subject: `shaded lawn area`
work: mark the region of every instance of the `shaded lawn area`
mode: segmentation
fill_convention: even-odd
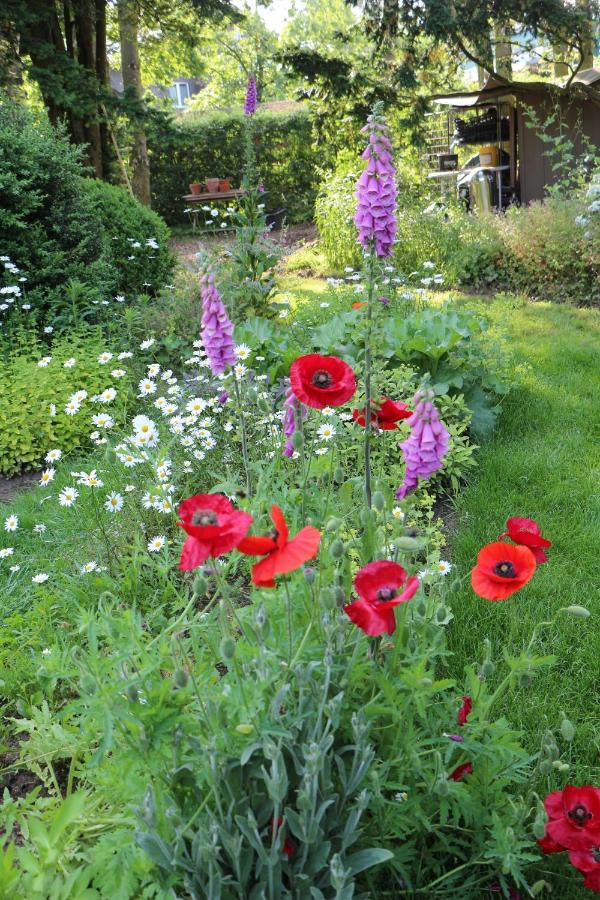
[[[577,604],[586,606],[593,614],[587,621],[560,613],[555,624],[543,631],[535,651],[558,656],[555,667],[543,670],[529,686],[508,699],[503,710],[513,725],[523,730],[527,747],[536,752],[545,729],[559,727],[562,710],[578,729],[571,750],[572,768],[564,781],[600,784],[600,388],[600,312],[544,303],[529,304],[510,309],[505,301],[486,304],[491,319],[508,329],[517,363],[528,363],[517,388],[506,398],[496,433],[477,453],[479,467],[474,478],[457,501],[458,525],[452,540],[452,560],[459,575],[469,571],[482,544],[496,539],[509,515],[523,515],[537,519],[545,536],[553,541],[548,563],[538,568],[532,581],[522,591],[499,603],[491,603],[472,594],[468,578],[455,586],[450,599],[455,618],[448,632],[454,656],[451,665],[457,677],[466,663],[482,657],[482,640],[489,636],[498,661],[503,648],[515,656],[527,645],[535,624],[553,617],[561,607]],[[556,776],[548,786],[561,788],[563,776]]]

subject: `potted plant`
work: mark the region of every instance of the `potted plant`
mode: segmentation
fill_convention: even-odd
[[[209,193],[217,193],[219,190],[219,186],[220,178],[207,178],[206,181],[207,189]]]
[[[231,183],[229,179],[220,179],[219,182],[219,192],[226,192],[231,190]]]
[[[202,184],[199,182],[193,182],[189,184],[190,193],[194,195],[199,195],[201,192]]]

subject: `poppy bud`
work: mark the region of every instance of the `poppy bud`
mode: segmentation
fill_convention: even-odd
[[[338,530],[342,523],[342,520],[336,517],[333,517],[328,520],[324,529],[329,532],[334,532]]]
[[[127,698],[132,702],[137,702],[139,697],[138,691],[135,685],[129,685],[126,690]]]
[[[322,606],[327,609],[332,609],[335,605],[335,598],[333,592],[330,588],[323,588],[319,593],[319,601]]]
[[[338,605],[342,606],[346,600],[346,596],[344,591],[339,585],[334,588],[334,598]]]
[[[236,649],[235,641],[228,637],[224,637],[220,643],[220,653],[223,659],[229,660],[233,659],[235,655]]]
[[[339,539],[335,539],[331,544],[329,550],[331,556],[335,559],[339,559],[344,556],[345,551],[345,547],[343,542]]]
[[[336,484],[341,484],[345,479],[345,475],[344,471],[342,467],[337,467],[333,475],[333,479]]]
[[[291,437],[291,443],[294,450],[301,450],[304,445],[304,437],[301,431],[296,430]]]
[[[575,729],[572,723],[568,719],[564,718],[561,724],[560,728],[563,739],[568,742],[572,742],[574,738],[575,734]]]
[[[175,673],[173,679],[174,683],[177,687],[182,689],[186,687],[188,683],[189,679],[187,672],[183,669],[178,669]]]
[[[316,576],[316,570],[312,567],[305,567],[303,570],[303,574],[306,581],[310,584],[314,583]]]
[[[377,511],[381,512],[385,509],[386,505],[385,497],[381,491],[377,491],[373,494],[372,501],[373,506]]]
[[[536,897],[540,894],[546,889],[550,890],[551,886],[542,878],[534,883],[531,887],[531,893],[533,897]]]
[[[441,778],[436,782],[435,789],[435,793],[439,796],[447,796],[449,791],[449,787],[446,778]]]
[[[205,596],[207,589],[207,581],[205,577],[200,572],[194,579],[192,590],[195,596],[200,597]]]
[[[538,839],[542,839],[544,837],[546,829],[546,817],[543,808],[540,808],[537,814],[532,828],[534,836]]]
[[[481,666],[480,672],[483,677],[488,677],[494,673],[496,667],[492,660],[486,658]]]
[[[591,614],[589,610],[584,607],[577,605],[571,605],[571,606],[564,608],[561,610],[577,617],[588,618]]]
[[[259,397],[257,401],[258,408],[263,412],[268,413],[272,411],[270,405],[267,400],[263,397]]]
[[[549,775],[552,771],[552,765],[551,761],[547,759],[543,759],[539,765],[540,772],[544,775]]]
[[[395,540],[394,543],[397,548],[405,552],[412,552],[420,549],[420,544],[415,538],[407,536],[403,536]]]

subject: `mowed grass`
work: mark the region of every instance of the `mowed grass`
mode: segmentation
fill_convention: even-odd
[[[535,752],[546,728],[558,729],[563,711],[576,727],[576,736],[570,750],[570,781],[600,784],[600,311],[541,303],[510,305],[503,299],[486,304],[490,320],[508,331],[516,363],[528,365],[519,377],[520,384],[505,400],[499,424],[491,440],[479,449],[476,476],[457,500],[458,524],[450,547],[455,570],[461,576],[471,568],[482,545],[497,538],[510,514],[528,516],[538,520],[545,536],[553,541],[548,563],[539,567],[532,581],[520,592],[498,604],[475,597],[466,578],[453,591],[450,599],[455,618],[448,632],[457,676],[466,664],[481,657],[482,641],[486,636],[492,641],[497,662],[504,650],[516,656],[527,644],[537,623],[553,618],[561,608],[574,604],[586,606],[592,615],[586,620],[559,613],[555,625],[544,629],[536,646],[537,653],[557,656],[555,667],[543,670],[529,686],[508,698],[503,710],[511,723],[522,730],[525,743]]]

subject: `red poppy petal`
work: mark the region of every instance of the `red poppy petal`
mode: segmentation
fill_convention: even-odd
[[[288,539],[289,531],[281,508],[274,503],[271,508],[271,518],[274,524],[277,535],[276,542],[278,547],[281,548],[285,545]]]
[[[225,514],[230,512],[234,509],[231,502],[223,494],[198,494],[189,497],[182,501],[178,509],[179,517],[190,522],[194,513],[202,509],[211,510],[219,514]]]
[[[545,811],[550,819],[558,818],[564,815],[563,795],[563,791],[555,791],[550,793],[545,797],[544,802]]]
[[[506,579],[501,583],[490,578],[487,573],[483,572],[478,568],[474,567],[471,572],[471,583],[473,590],[478,596],[491,601],[497,601],[505,599],[522,588],[526,582]]]
[[[264,555],[276,549],[276,543],[272,538],[265,536],[247,536],[238,544],[236,549],[240,552],[247,555]]]
[[[179,569],[185,571],[190,571],[198,567],[203,564],[211,554],[211,545],[200,541],[192,537],[188,537],[183,544],[180,560]]]
[[[381,560],[376,560],[362,567],[354,578],[354,587],[359,596],[371,602],[378,601],[378,592],[382,587],[397,588],[403,585],[406,579],[406,572],[403,567],[393,561]]]
[[[542,850],[546,854],[556,853],[559,852],[563,852],[565,848],[551,840],[546,834],[544,837],[537,840],[537,844]]]
[[[554,843],[559,844],[568,850],[584,850],[592,845],[600,846],[600,829],[595,830],[587,827],[577,827],[571,824],[571,822],[565,815],[565,817],[549,821],[546,826],[546,834]]]
[[[357,625],[367,635],[373,637],[379,636],[386,632],[390,635],[394,633],[396,625],[393,610],[381,610],[379,605],[372,604],[361,598],[344,607],[344,611],[355,625]]]
[[[539,524],[535,520],[525,517],[511,517],[507,519],[506,527],[509,532],[514,531],[525,531],[534,534],[541,534]]]
[[[600,872],[596,871],[591,873],[587,874],[584,880],[584,886],[597,893],[600,893]]]
[[[583,850],[569,850],[568,852],[569,860],[573,866],[583,873],[587,873],[596,871],[600,871],[600,862],[596,860],[595,856],[593,852],[594,847],[590,847]]]
[[[600,827],[600,789],[590,785],[580,786],[567,785],[563,792],[563,802],[565,810],[569,810],[579,805],[584,805],[592,817],[589,823],[591,827],[596,828]]]
[[[219,533],[212,540],[213,548],[210,555],[217,556],[229,552],[238,546],[247,533],[253,520],[251,515],[245,512],[239,511],[234,511],[227,519]]]
[[[453,772],[449,774],[448,779],[458,782],[462,780],[466,775],[472,774],[473,770],[473,765],[469,762],[463,764],[458,766]]]

